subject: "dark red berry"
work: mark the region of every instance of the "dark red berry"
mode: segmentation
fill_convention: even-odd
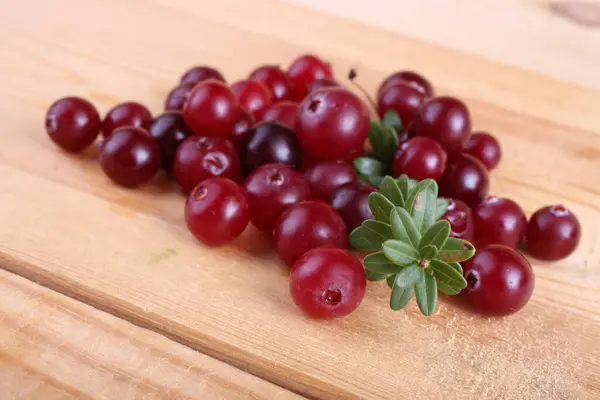
[[[466,240],[470,242],[474,241],[474,227],[472,211],[464,202],[456,199],[445,199],[449,202],[447,212],[440,218],[446,220],[450,223],[451,229],[450,236],[456,238]]]
[[[475,232],[475,244],[479,247],[484,247],[493,244],[499,244],[514,248],[518,246],[525,237],[527,226],[527,221],[525,213],[521,207],[515,202],[509,199],[494,196],[490,196],[473,208],[473,213]]]
[[[239,161],[238,156],[233,146],[228,140],[221,138],[215,138],[192,136],[182,142],[177,149],[173,162],[173,172],[176,180],[181,187],[184,193],[188,193],[197,185],[201,182],[209,178],[221,176],[236,181],[241,180]]]
[[[153,120],[151,112],[144,106],[135,102],[125,102],[113,107],[106,115],[102,123],[102,133],[104,137],[109,137],[115,129],[127,126],[131,126],[148,130],[149,127]]]
[[[184,119],[189,128],[197,135],[202,136],[221,137],[225,138],[229,137],[240,115],[240,103],[236,94],[227,86],[221,82],[213,80],[207,80],[196,85],[189,95],[183,113]]]
[[[139,128],[133,127],[123,127],[116,130],[105,140],[101,149],[100,162],[102,168],[106,175],[113,181],[121,186],[130,187],[136,187],[151,180],[152,178],[160,168],[160,147],[157,141],[145,131]]]
[[[428,178],[438,180],[445,172],[447,160],[447,154],[438,142],[432,139],[425,137],[414,137],[402,143],[395,156],[393,166],[395,177],[405,174],[411,178],[419,181]]]
[[[283,212],[292,205],[311,198],[311,193],[307,182],[303,176],[292,167],[280,164],[267,164],[261,166],[253,171],[246,180],[244,186],[249,200],[252,223],[260,230],[271,234],[276,221]]]
[[[484,132],[477,132],[472,134],[471,138],[467,143],[464,149],[464,152],[476,158],[489,170],[494,169],[499,163],[501,159],[502,153],[500,144],[494,136]]]
[[[330,202],[336,191],[342,186],[348,183],[356,181],[357,177],[354,167],[349,162],[339,161],[324,161],[316,163],[305,172],[305,176],[310,186],[313,196],[323,201]]]
[[[332,78],[332,73],[330,64],[313,55],[303,55],[294,60],[288,70],[288,75],[295,85],[297,91],[298,99],[305,98],[309,85],[318,80],[326,78]]]
[[[369,111],[361,99],[348,90],[340,88],[325,88],[308,95],[300,105],[296,127],[296,133],[304,150],[315,158],[324,160],[347,159],[355,153],[363,151],[364,142],[368,135],[370,124]]]
[[[332,248],[318,248],[307,252],[298,259],[292,268],[290,275],[290,293],[295,304],[307,314],[315,318],[324,319],[346,316],[355,310],[361,304],[366,288],[366,281],[362,265],[355,257],[345,250]]]
[[[182,111],[191,91],[197,83],[195,82],[186,82],[172,89],[168,95],[165,101],[165,111]]]
[[[489,189],[489,179],[487,171],[481,162],[469,155],[461,154],[448,161],[445,173],[440,180],[440,194],[445,197],[455,198],[461,200],[471,207],[473,207],[480,203],[488,195]]]
[[[304,201],[289,207],[280,217],[276,223],[273,234],[275,247],[280,257],[287,265],[292,266],[301,255],[312,249],[323,246],[330,246],[338,248],[346,248],[348,244],[348,233],[344,222],[338,213],[329,205],[320,201]]]
[[[211,246],[218,246],[231,242],[244,231],[249,221],[249,207],[245,192],[238,184],[226,178],[217,177],[205,180],[194,188],[187,199],[185,207],[185,217],[188,228],[195,237],[204,243]]]
[[[256,120],[260,120],[263,114],[273,101],[273,96],[269,88],[262,82],[250,80],[244,80],[232,84],[231,88],[235,94],[239,97],[240,102],[240,106],[250,112]]]
[[[94,142],[100,131],[101,127],[101,123],[99,115],[96,109],[91,103],[84,99],[77,97],[67,97],[58,100],[51,105],[47,112],[45,122],[47,132],[53,142],[66,151],[76,153],[81,151]]]
[[[300,168],[302,160],[302,149],[293,131],[286,126],[275,122],[263,122],[256,125],[249,130],[239,149],[242,171],[246,176],[261,165],[268,164],[282,164],[289,165],[295,168]]]
[[[234,127],[231,135],[229,139],[232,143],[237,150],[243,141],[248,131],[252,128],[255,123],[255,118],[246,110],[240,107],[240,113],[237,121]]]
[[[155,118],[149,129],[149,134],[157,140],[161,149],[161,160],[162,168],[168,172],[172,170],[174,156],[179,145],[187,138],[193,134],[186,125],[180,112],[167,112]]]
[[[377,190],[377,188],[365,182],[355,181],[341,186],[335,193],[331,201],[332,207],[339,212],[344,221],[349,232],[350,232],[362,224],[365,220],[374,218],[368,204],[368,198],[369,194]]]
[[[312,84],[309,85],[308,89],[308,93],[311,93],[317,90],[324,88],[339,87],[344,87],[339,82],[332,78],[325,78],[314,81]]]
[[[535,280],[534,274],[528,261],[514,249],[500,245],[492,245],[482,249],[478,248],[474,256],[463,264],[464,276],[467,281],[467,286],[461,293],[480,313],[488,315],[508,315],[520,310],[527,304],[533,292]]]
[[[377,103],[377,110],[381,119],[389,109],[397,112],[404,126],[408,126],[418,114],[425,102],[426,97],[420,90],[403,81],[399,81],[387,85],[378,92]]]
[[[297,96],[295,86],[291,79],[287,75],[278,65],[266,65],[256,69],[250,74],[249,79],[262,82],[269,88],[273,95],[274,101],[293,101],[297,100]]]
[[[205,66],[195,66],[186,71],[179,81],[183,84],[188,82],[197,83],[208,80],[214,80],[222,82],[226,82],[224,78],[219,71],[213,68]]]
[[[298,110],[298,103],[290,101],[281,101],[270,106],[264,113],[262,117],[262,121],[275,121],[294,129],[296,121]]]
[[[581,233],[581,227],[577,218],[572,212],[561,205],[554,205],[541,208],[532,215],[527,226],[527,247],[529,252],[535,257],[542,260],[548,260],[552,261],[561,259],[566,257],[573,253],[579,244]]]
[[[404,82],[414,87],[419,90],[428,98],[433,96],[434,92],[433,87],[427,79],[420,75],[414,72],[410,71],[399,71],[387,77],[380,86],[378,92],[388,85],[397,82]]]

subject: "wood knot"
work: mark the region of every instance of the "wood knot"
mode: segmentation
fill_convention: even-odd
[[[600,28],[600,5],[587,2],[553,2],[548,5],[551,12],[572,22],[585,27],[592,28]]]

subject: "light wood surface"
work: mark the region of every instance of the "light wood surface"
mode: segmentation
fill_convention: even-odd
[[[201,2],[188,0],[58,0],[47,2],[2,0],[4,13],[0,16],[0,109],[3,122],[0,145],[0,266],[171,338],[291,390],[317,398],[572,399],[600,397],[600,350],[596,343],[600,330],[600,194],[594,174],[600,173],[600,93],[593,89],[566,83],[406,37],[273,0]],[[356,65],[362,83],[371,91],[390,71],[410,65],[430,77],[439,92],[461,96],[472,109],[475,127],[497,133],[505,149],[505,159],[492,178],[493,192],[517,199],[528,212],[548,203],[562,202],[575,211],[584,225],[581,248],[569,259],[555,264],[534,263],[537,279],[533,300],[523,312],[505,319],[482,319],[444,298],[436,316],[424,319],[413,304],[404,312],[392,312],[387,307],[388,288],[372,283],[362,306],[350,318],[320,323],[305,318],[294,306],[287,293],[287,272],[264,240],[251,228],[233,245],[213,250],[196,243],[186,230],[182,213],[184,199],[160,178],[142,190],[132,191],[112,186],[100,172],[92,150],[82,156],[67,156],[53,146],[43,132],[43,113],[50,102],[61,95],[77,94],[89,97],[103,110],[123,99],[141,100],[159,112],[163,97],[183,70],[194,63],[211,63],[222,69],[230,80],[241,77],[258,64],[272,62],[288,63],[295,55],[311,50],[332,60],[339,77]]]

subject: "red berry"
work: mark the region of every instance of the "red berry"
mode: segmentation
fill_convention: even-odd
[[[488,195],[489,189],[489,179],[487,171],[481,162],[474,158],[463,153],[457,156],[448,162],[445,173],[440,180],[440,194],[445,197],[455,198],[461,200],[471,207],[473,207],[480,203]]]
[[[439,97],[433,98],[426,102],[412,123],[416,124],[413,128],[417,135],[429,137],[438,141],[448,153],[459,153],[465,146],[470,139],[471,131],[471,121],[469,112],[465,104],[459,100],[451,97]]]
[[[221,137],[225,138],[229,137],[239,117],[240,104],[237,95],[227,86],[221,82],[213,80],[206,80],[195,86],[188,96],[188,100],[184,108],[183,113],[184,119],[189,128],[197,135],[202,136]]]
[[[408,84],[414,87],[420,91],[428,98],[433,96],[434,92],[433,87],[427,79],[420,75],[414,72],[410,71],[399,71],[387,77],[379,87],[378,92],[388,85],[397,82],[403,82]]]
[[[521,207],[515,202],[509,199],[491,196],[473,208],[473,213],[475,232],[475,242],[478,247],[484,247],[493,244],[498,244],[516,248],[521,242],[524,239],[527,227],[527,221],[525,213]]]
[[[213,68],[205,66],[196,66],[191,68],[182,76],[180,81],[182,84],[188,82],[197,83],[208,80],[214,80],[222,82],[226,82],[224,78],[219,71]]]
[[[417,116],[425,101],[426,97],[421,91],[405,82],[399,81],[387,85],[378,92],[377,103],[377,110],[381,119],[389,109],[397,112],[405,127]]]
[[[425,137],[415,137],[404,142],[396,153],[393,164],[394,174],[397,177],[403,174],[408,175],[411,179],[422,180],[428,178],[438,180],[444,174],[446,167],[447,157],[446,153],[439,143],[432,139]]]
[[[355,181],[341,186],[335,193],[331,201],[333,208],[339,212],[344,221],[349,232],[361,225],[365,220],[374,218],[368,204],[368,198],[369,194],[377,190],[377,188],[365,182]]]
[[[528,251],[535,257],[539,259],[552,261],[561,259],[566,257],[573,253],[579,244],[581,233],[581,226],[576,216],[562,205],[555,205],[541,208],[532,215],[527,226],[527,243]]]
[[[147,130],[152,122],[152,113],[144,106],[135,102],[125,102],[113,107],[106,115],[102,123],[102,133],[104,137],[109,137],[113,131],[120,127],[131,126]]]
[[[197,82],[186,82],[172,89],[168,95],[165,101],[165,111],[182,111],[191,91],[195,86]]]
[[[51,139],[60,147],[66,151],[76,153],[81,151],[94,142],[100,131],[101,127],[101,123],[99,115],[96,109],[91,103],[84,99],[76,97],[67,97],[58,100],[51,105],[47,112],[45,123],[47,132]]]
[[[313,196],[324,201],[329,202],[337,190],[342,186],[348,183],[356,181],[357,177],[354,167],[350,164],[344,161],[323,161],[313,165],[306,171],[305,176],[310,186]]]
[[[101,149],[100,162],[102,168],[106,175],[113,181],[121,186],[130,187],[136,187],[151,180],[160,167],[160,148],[158,142],[145,131],[139,128],[133,127],[124,127],[116,130],[105,140]]]
[[[180,112],[166,112],[155,119],[149,129],[149,134],[157,140],[161,149],[161,162],[163,169],[169,172],[172,170],[174,156],[179,145],[187,138],[193,134],[186,125]]]
[[[240,107],[240,113],[237,121],[234,127],[231,135],[229,139],[237,150],[239,148],[249,130],[254,126],[255,120],[253,116],[246,110]]]
[[[314,81],[312,84],[309,85],[308,89],[308,93],[311,93],[317,90],[324,88],[339,87],[344,87],[339,82],[332,78],[325,78]]]
[[[456,238],[465,240],[472,242],[474,238],[474,227],[472,211],[464,202],[456,199],[445,199],[449,202],[447,212],[440,218],[446,220],[450,223],[451,229],[450,236]]]
[[[290,101],[281,101],[270,106],[264,113],[262,117],[262,121],[275,121],[285,125],[294,130],[298,109],[298,103]]]
[[[280,257],[287,265],[292,266],[301,255],[312,249],[326,245],[339,248],[346,248],[348,244],[348,234],[344,222],[338,213],[329,205],[320,201],[305,201],[296,204],[287,209],[276,222],[273,234],[275,247]]]
[[[307,92],[307,88],[315,81],[326,78],[332,78],[332,73],[330,64],[313,55],[304,55],[297,58],[290,66],[288,70],[288,75],[295,84],[299,100],[305,97]]]
[[[241,107],[250,112],[256,120],[260,120],[264,112],[273,103],[273,96],[269,88],[262,82],[250,80],[244,80],[232,84],[231,88],[235,94],[239,97]]]
[[[370,121],[369,112],[364,102],[351,92],[341,88],[325,88],[308,95],[300,105],[298,117],[296,124],[296,133],[303,149],[317,159],[345,159],[362,150],[370,128]]]
[[[254,170],[247,178],[244,185],[249,200],[252,223],[260,230],[266,232],[271,233],[276,222],[280,215],[288,208],[292,205],[305,200],[309,200],[311,196],[310,188],[302,175],[293,168],[289,166],[280,164],[266,164]]]
[[[502,153],[500,144],[494,136],[484,132],[472,133],[471,139],[467,143],[464,149],[464,152],[471,155],[476,158],[489,170],[494,169],[499,163],[501,159]]]
[[[527,304],[533,292],[535,279],[532,269],[528,261],[519,253],[511,248],[500,245],[493,245],[477,250],[475,255],[469,260],[463,264],[464,276],[467,281],[467,287],[460,293],[480,312],[487,315],[507,315],[520,310]]]
[[[366,287],[366,281],[362,264],[346,250],[331,248],[318,248],[310,251],[301,256],[294,265],[290,274],[290,291],[292,298],[296,305],[309,315],[316,318],[326,319],[348,315],[360,305],[364,296]]]
[[[206,244],[212,246],[218,246],[231,242],[244,231],[249,221],[249,210],[248,201],[243,189],[233,181],[222,177],[218,177],[205,180],[195,187],[187,199],[185,207],[185,217],[188,228],[195,237]]]
[[[189,193],[196,185],[209,178],[221,176],[236,181],[241,179],[239,160],[234,147],[228,140],[221,138],[216,138],[192,136],[182,142],[177,149],[173,162],[173,172],[176,180],[181,187],[184,193]]]
[[[266,65],[256,69],[250,74],[249,79],[262,82],[269,88],[273,95],[274,101],[283,101],[287,100],[291,101],[295,101],[297,97],[295,86],[291,79],[287,75],[279,66],[273,65]]]

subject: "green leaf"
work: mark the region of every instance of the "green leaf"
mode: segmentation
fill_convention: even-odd
[[[438,252],[438,248],[436,246],[430,245],[426,245],[421,248],[419,252],[422,259],[427,260],[431,260],[437,257]]]
[[[390,221],[390,214],[394,206],[388,199],[378,192],[374,192],[369,194],[368,199],[368,204],[371,211],[377,220],[382,222],[389,223]]]
[[[391,156],[393,160],[393,158],[395,150],[397,149],[399,145],[399,141],[398,132],[393,126],[384,126],[384,129],[386,136],[387,145],[394,150],[391,152]]]
[[[406,202],[405,207],[413,217],[413,219],[418,230],[423,233],[435,222],[436,212],[436,201],[438,190],[437,183],[431,179],[425,179],[417,184],[412,190]]]
[[[403,195],[395,179],[389,176],[383,178],[381,183],[379,192],[389,200],[396,206],[404,207],[404,203],[405,204]]]
[[[417,301],[419,308],[424,315],[429,316],[433,314],[435,310],[437,302],[437,284],[435,278],[431,275],[427,273],[423,273],[419,281],[415,284],[415,293]]]
[[[416,179],[409,178],[408,182],[408,186],[409,190],[412,190],[416,186],[419,181],[415,180]]]
[[[375,154],[376,154],[378,159],[383,162],[384,165],[390,165],[393,159],[394,153],[398,146],[399,140],[395,128],[383,126],[379,121],[371,121],[369,136],[370,141]]]
[[[402,266],[406,266],[415,262],[419,259],[419,254],[415,248],[401,241],[395,240],[388,240],[383,243],[383,251],[387,258],[395,264]]]
[[[449,205],[449,201],[443,198],[438,198],[436,201],[436,220],[438,220],[447,212]]]
[[[381,184],[383,178],[382,176],[374,175],[370,175],[366,181],[371,184],[377,187],[378,189]]]
[[[397,180],[398,185],[403,196],[403,199],[405,199],[405,204],[410,192],[409,185],[409,179],[407,175],[401,175]]]
[[[394,275],[391,275],[386,278],[387,283],[390,289],[393,289],[394,284],[396,277],[395,273]]]
[[[410,245],[415,248],[418,248],[421,236],[415,225],[411,216],[404,208],[396,207],[392,211],[390,221],[394,239],[400,240]]]
[[[368,251],[375,251],[380,250],[385,241],[393,237],[393,234],[389,225],[380,221],[370,220],[365,220],[363,224],[352,231],[349,236],[349,240],[352,247],[359,250]]]
[[[464,240],[450,237],[446,242],[444,246],[438,254],[437,258],[442,261],[447,262],[460,262],[465,261],[472,257],[475,253],[475,249],[473,245],[469,242]]]
[[[421,275],[424,273],[422,268],[416,263],[412,263],[406,267],[396,274],[396,278],[395,285],[406,288],[412,287],[421,279]]]
[[[436,222],[430,226],[422,237],[419,243],[419,247],[422,248],[429,245],[434,246],[438,249],[442,249],[450,234],[451,228],[450,223],[445,220],[441,220]]]
[[[403,124],[400,118],[398,113],[394,110],[392,109],[388,109],[384,114],[383,121],[383,125],[392,127],[397,131],[395,132],[400,132],[404,129]]]
[[[462,274],[453,267],[444,262],[437,260],[432,260],[430,264],[433,271],[434,275],[438,280],[438,284],[440,284],[440,288],[444,293],[452,295],[457,294],[468,285]]]
[[[367,280],[372,281],[379,281],[387,279],[389,276],[393,276],[394,275],[377,273],[367,270],[365,270],[365,276]]]
[[[456,270],[462,275],[463,273],[463,269],[459,262],[447,262],[447,264],[454,268]]]
[[[406,288],[399,286],[393,286],[390,301],[390,308],[393,310],[399,310],[405,307],[413,296],[414,294],[414,290],[412,287]]]
[[[382,251],[381,251],[367,255],[364,259],[365,268],[372,272],[389,275],[390,274],[394,274],[399,272],[401,268],[397,265],[391,262],[385,255]]]
[[[385,166],[378,160],[374,158],[368,157],[359,157],[353,160],[353,164],[356,170],[359,174],[368,176],[375,175],[383,175],[385,170]]]

